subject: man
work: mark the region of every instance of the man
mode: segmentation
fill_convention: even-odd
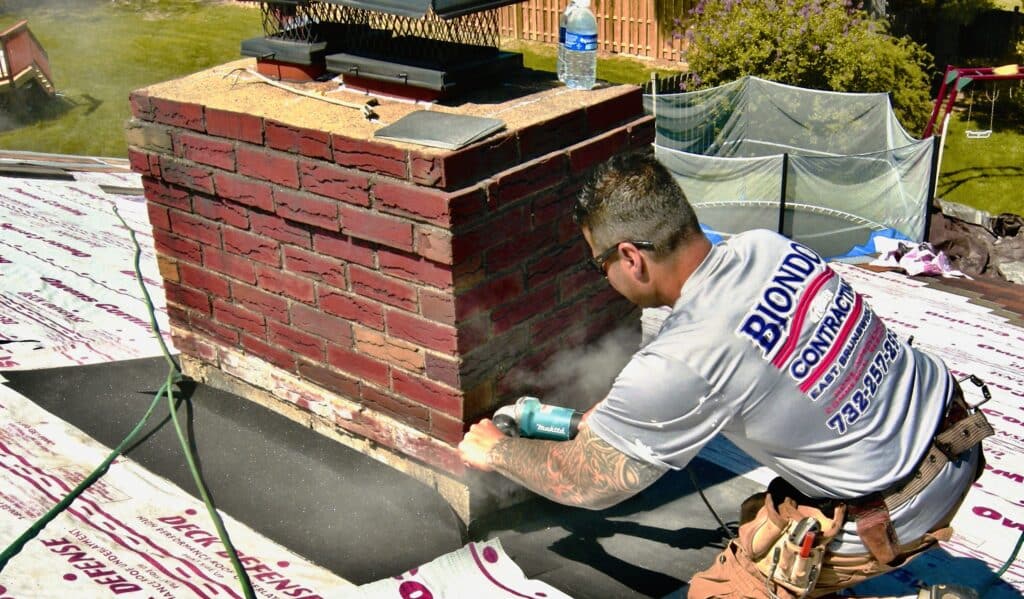
[[[504,437],[489,419],[472,426],[459,447],[465,463],[480,469],[496,471],[557,502],[602,510],[635,495],[670,469],[681,469],[719,432],[780,476],[765,493],[745,502],[739,535],[713,563],[690,582],[689,597],[819,597],[897,567],[951,534],[948,524],[979,470],[980,445],[988,423],[960,399],[959,387],[941,361],[914,348],[888,330],[863,301],[816,253],[772,232],[751,230],[712,247],[682,191],[651,153],[618,155],[600,167],[578,197],[575,216],[597,266],[617,291],[640,307],[671,306],[671,312],[656,337],[639,350],[618,376],[606,398],[591,409],[575,440],[560,442]],[[970,430],[964,441],[937,456],[932,442],[940,430],[960,438],[965,428]]]

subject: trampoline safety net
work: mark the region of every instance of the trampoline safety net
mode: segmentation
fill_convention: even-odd
[[[922,241],[926,233],[927,211],[933,174],[933,140],[916,140],[907,133],[893,113],[887,93],[839,93],[798,88],[750,77],[715,88],[687,93],[644,95],[645,109],[656,118],[655,153],[679,181],[703,225],[724,237],[754,228],[772,228],[814,249],[826,257],[842,256],[855,246],[866,243],[873,232],[892,229],[912,240]]]

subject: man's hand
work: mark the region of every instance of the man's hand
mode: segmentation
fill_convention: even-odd
[[[491,471],[495,469],[490,460],[490,452],[495,445],[502,440],[507,438],[494,424],[490,419],[484,419],[471,426],[458,447],[463,460],[469,466],[486,471]]]

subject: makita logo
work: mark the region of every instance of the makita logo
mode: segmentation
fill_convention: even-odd
[[[538,431],[543,432],[562,434],[562,435],[566,434],[566,429],[563,427],[553,426],[549,426],[538,424],[537,427]]]

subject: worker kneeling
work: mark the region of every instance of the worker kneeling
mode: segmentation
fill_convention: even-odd
[[[824,260],[808,248],[767,230],[745,232],[713,246],[702,232],[682,189],[650,152],[618,155],[599,167],[578,198],[574,213],[597,269],[620,294],[641,307],[672,307],[657,336],[636,352],[617,377],[608,395],[586,413],[578,434],[568,442],[505,436],[489,419],[473,425],[459,446],[464,462],[476,468],[496,471],[557,502],[600,510],[637,494],[670,469],[681,469],[719,432],[779,476],[765,493],[748,499],[742,508],[738,538],[689,583],[689,597],[820,597],[899,567],[952,534],[948,525],[982,466],[980,440],[992,431],[982,414],[965,403],[958,384],[941,361],[898,338]]]

